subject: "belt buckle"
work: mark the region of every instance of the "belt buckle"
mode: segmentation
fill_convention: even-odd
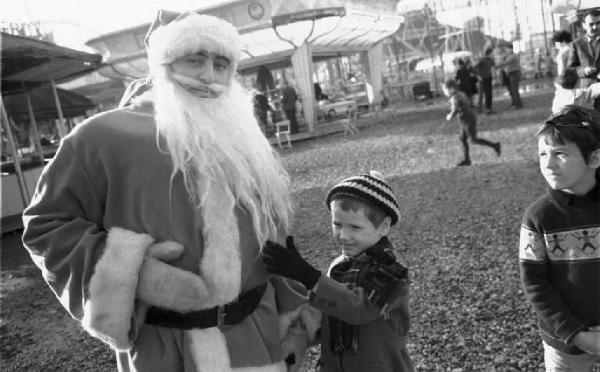
[[[225,305],[220,305],[222,306],[218,306],[217,311],[217,326],[218,328],[222,328],[225,324],[225,315],[226,317]]]

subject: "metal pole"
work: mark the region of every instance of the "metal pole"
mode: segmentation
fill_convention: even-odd
[[[430,31],[430,26],[432,12],[427,3],[425,4],[426,20],[427,35],[429,38],[429,47],[431,63],[432,69],[431,69],[435,92],[439,91],[438,90],[438,83],[436,71],[434,58],[433,43],[433,36]],[[436,36],[437,34],[437,26],[436,28]],[[435,15],[434,18],[435,21]]]
[[[552,11],[552,0],[548,0],[549,2],[550,16],[552,23],[552,27],[553,35],[555,31],[556,33],[556,29],[554,17],[554,13]]]
[[[544,42],[545,50],[547,55],[549,54],[549,50],[547,34],[546,20],[545,13],[544,0],[540,0],[542,17],[543,23],[544,38]]]
[[[30,121],[30,125],[32,126],[34,137],[34,143],[36,150],[38,156],[40,161],[43,162],[43,151],[40,139],[40,136],[32,105],[31,102],[29,92],[26,91],[25,94],[27,102]]]
[[[54,79],[50,80],[57,110],[58,116],[58,122],[57,126],[59,134],[59,136],[61,139],[65,136],[64,125],[64,118],[62,109],[56,86]]]
[[[29,193],[22,170],[20,165],[20,161],[10,126],[7,114],[2,100],[0,98],[0,104],[1,118],[2,124],[9,142],[10,150],[12,154],[14,167],[22,201],[24,208],[29,204]]]

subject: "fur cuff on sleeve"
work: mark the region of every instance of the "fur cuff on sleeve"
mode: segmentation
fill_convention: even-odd
[[[303,329],[306,333],[310,342],[314,340],[316,332],[320,328],[322,315],[321,311],[313,307],[308,304],[304,304],[294,311],[288,313],[280,314],[279,319],[279,324],[282,335],[287,335],[290,329],[298,326]]]
[[[138,273],[147,249],[153,243],[153,238],[146,234],[142,234],[115,227],[110,230],[107,237],[105,250],[97,263],[89,284],[88,297],[84,309],[82,324],[91,335],[100,339],[116,350],[125,350],[131,347],[130,331],[131,331],[136,289],[138,281]]]
[[[320,326],[321,316],[320,311],[306,304],[302,306],[293,312],[280,315],[280,328],[284,335],[282,338],[282,351],[285,358],[293,353],[295,362],[290,371],[298,371],[299,366],[303,364],[304,357],[309,346],[314,342],[316,333]]]

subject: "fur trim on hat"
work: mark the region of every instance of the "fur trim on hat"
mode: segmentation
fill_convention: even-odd
[[[184,56],[201,50],[205,50],[222,55],[230,59],[232,66],[236,68],[241,56],[241,40],[237,29],[229,22],[213,16],[190,13],[184,17],[171,22],[154,30],[150,35],[148,41],[148,62],[151,74],[163,65],[168,64]]]

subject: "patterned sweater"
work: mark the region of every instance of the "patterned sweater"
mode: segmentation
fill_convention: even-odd
[[[591,326],[600,325],[600,181],[595,188],[586,195],[581,197],[555,190],[551,190],[527,209],[522,221],[519,249],[521,279],[525,295],[532,304],[537,316],[543,339],[546,343],[557,349],[570,354],[582,354],[581,350],[571,343],[575,335]]]

